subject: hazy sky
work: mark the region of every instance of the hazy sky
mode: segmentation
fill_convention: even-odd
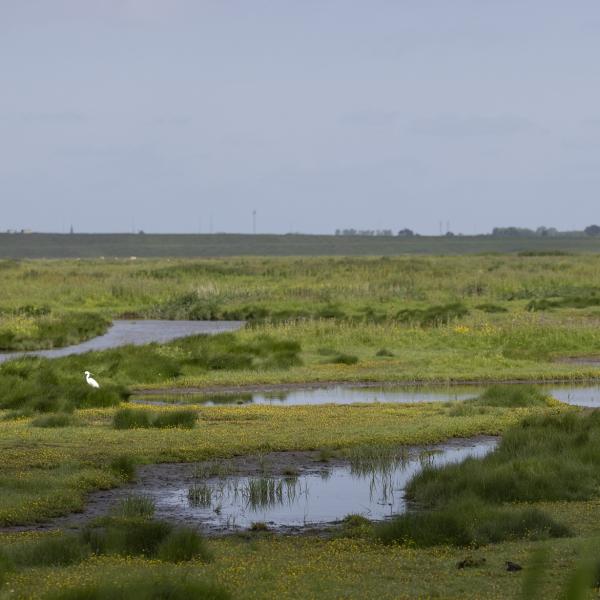
[[[600,2],[596,0],[410,0],[213,0],[0,0],[0,228],[30,228],[41,231],[89,231],[208,232],[211,218],[214,231],[252,232],[252,210],[256,208],[258,232],[332,232],[337,228],[412,228],[422,233],[438,233],[440,220],[458,233],[489,231],[494,225],[551,226],[569,230],[600,221]]]

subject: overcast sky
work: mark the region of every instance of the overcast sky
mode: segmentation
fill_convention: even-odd
[[[40,231],[87,231],[208,232],[211,224],[214,231],[251,232],[254,208],[258,232],[332,232],[337,228],[411,228],[423,234],[438,234],[440,221],[458,233],[486,232],[494,226],[580,228],[600,220],[600,2],[596,0],[410,0],[236,0],[0,0],[0,230],[28,228]]]

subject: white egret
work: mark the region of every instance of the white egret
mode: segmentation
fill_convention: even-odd
[[[85,375],[86,381],[91,387],[96,388],[100,388],[99,384],[98,383],[95,379],[91,377],[91,373],[89,371],[85,371],[84,373]]]

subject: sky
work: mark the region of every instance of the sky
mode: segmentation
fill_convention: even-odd
[[[596,0],[361,0],[0,0],[0,230],[23,228],[44,231],[111,232],[253,232],[253,210],[258,233],[332,233],[337,229],[412,229],[423,234],[489,232],[494,226],[551,227],[571,230],[600,222],[600,3]]]

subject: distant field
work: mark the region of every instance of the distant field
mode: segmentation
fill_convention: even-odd
[[[429,254],[455,254],[543,252],[600,252],[600,238],[587,237],[541,238],[504,238],[487,236],[421,237],[414,238],[291,234],[287,235],[191,234],[16,234],[0,233],[0,258],[87,258],[104,256],[109,257],[217,257],[249,255],[260,256],[372,255]]]

